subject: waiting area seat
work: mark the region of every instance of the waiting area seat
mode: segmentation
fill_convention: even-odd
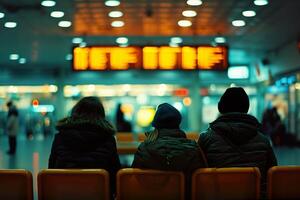
[[[134,134],[130,132],[119,132],[116,134],[116,138],[117,142],[134,142],[135,140]]]
[[[38,196],[39,200],[109,200],[109,175],[107,171],[102,169],[80,170],[73,170],[49,169],[47,170],[42,170],[38,175]]]
[[[180,172],[170,172],[154,170],[145,170],[133,168],[129,168],[125,169],[121,169],[117,174],[117,200],[158,200],[162,199],[167,200],[184,200],[184,174]]]
[[[146,137],[145,133],[138,133],[137,137],[138,135],[138,142],[143,142],[146,138]]]
[[[268,173],[268,199],[273,200],[299,200],[300,198],[300,166],[277,166],[271,168]]]
[[[0,170],[0,199],[3,200],[33,200],[33,187],[32,176],[31,172],[30,172],[26,170]]]
[[[199,137],[199,133],[197,132],[188,132],[187,131],[186,136],[188,139],[198,141]]]
[[[252,167],[250,168],[205,168],[196,170],[193,174],[192,179],[192,200],[214,200],[218,199],[227,200],[258,200],[260,196],[260,173],[258,168]]]

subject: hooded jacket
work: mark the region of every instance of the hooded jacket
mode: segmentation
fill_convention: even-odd
[[[114,137],[115,131],[108,121],[104,119],[95,121],[80,119],[74,119],[70,118],[66,118],[58,122],[57,127],[58,132],[55,136],[52,146],[49,162],[49,168],[80,168],[84,169],[99,168],[107,170],[110,174],[110,178],[113,188],[116,173],[120,168],[120,161],[117,153],[116,142]]]
[[[198,142],[207,158],[209,168],[210,167],[258,167],[260,170],[262,178],[261,186],[262,196],[265,196],[267,171],[271,167],[277,165],[277,161],[269,141],[260,131],[261,125],[254,116],[242,113],[226,113],[217,118],[214,122],[211,123],[207,131],[200,134]]]

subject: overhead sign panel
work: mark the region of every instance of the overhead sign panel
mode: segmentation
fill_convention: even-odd
[[[96,70],[125,70],[132,69],[155,70],[178,70],[176,69],[185,70],[218,70],[227,69],[228,65],[228,51],[227,47],[221,46],[214,47],[212,46],[186,46],[180,47],[158,46],[132,47],[100,47],[96,46],[94,47],[77,47],[73,49],[73,70],[77,71]]]

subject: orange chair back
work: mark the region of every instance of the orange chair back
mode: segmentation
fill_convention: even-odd
[[[249,168],[209,168],[199,169],[194,172],[192,178],[192,200],[215,200],[219,199],[226,200],[252,200],[259,199],[260,187],[260,173],[258,168],[253,167]]]
[[[186,136],[188,139],[198,141],[199,137],[199,133],[197,132],[190,132],[186,133]]]
[[[170,172],[154,170],[145,170],[133,168],[129,168],[127,169],[121,169],[117,174],[117,200],[171,200],[184,200],[184,177],[183,173],[179,172]]]
[[[268,191],[268,199],[273,200],[299,200],[300,198],[300,166],[277,166],[271,168],[268,173],[268,185],[267,183]]]
[[[146,138],[146,137],[145,133],[138,133],[138,140],[139,142],[143,142]]]
[[[134,142],[135,140],[133,133],[127,132],[119,132],[116,134],[116,138],[117,142]]]
[[[46,170],[42,170],[38,175],[38,194],[39,200],[109,200],[109,176],[108,172],[102,169],[84,170],[67,170],[51,169]]]
[[[0,199],[3,200],[33,200],[33,187],[32,176],[31,172],[30,172],[26,170],[0,170]]]

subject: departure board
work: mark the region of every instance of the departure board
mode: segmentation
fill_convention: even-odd
[[[186,46],[180,47],[158,46],[132,47],[95,46],[91,47],[77,47],[73,49],[73,70],[78,71],[98,70],[102,71],[109,70],[127,70],[132,69],[155,70],[223,70],[228,68],[228,51],[227,47],[221,46]]]

